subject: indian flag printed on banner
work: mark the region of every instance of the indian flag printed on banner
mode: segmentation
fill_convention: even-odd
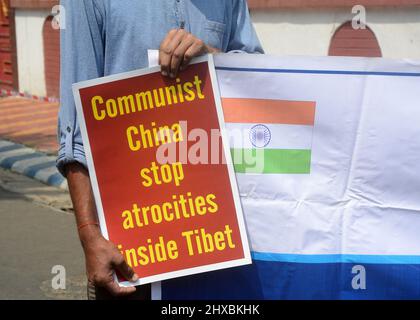
[[[284,174],[309,174],[311,167],[311,148],[316,106],[315,102],[307,101],[293,101],[258,99],[232,98],[224,98],[222,101],[225,120],[230,142],[235,171],[239,173]]]

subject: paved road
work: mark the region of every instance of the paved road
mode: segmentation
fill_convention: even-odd
[[[74,218],[71,212],[62,211],[69,209],[68,195],[64,192],[7,171],[0,169],[0,299],[86,299],[83,254],[76,233]],[[53,290],[51,283],[53,277],[52,268],[56,265],[61,265],[65,267],[66,275],[66,290]]]

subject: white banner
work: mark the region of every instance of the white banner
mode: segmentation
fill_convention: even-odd
[[[333,264],[366,264],[375,268],[369,298],[420,298],[420,244],[420,61],[400,61],[364,58],[324,57],[276,57],[264,55],[223,54],[214,56],[228,129],[240,128],[250,137],[239,147],[248,150],[263,149],[265,153],[265,172],[256,174],[245,173],[238,167],[237,178],[254,260],[257,265],[261,261],[273,263],[272,270],[284,267],[284,263],[295,263],[298,270],[301,264],[318,264],[328,268]],[[321,292],[310,297],[341,298],[340,291],[352,289],[350,280],[342,284],[344,269],[317,281],[331,282],[331,293]],[[305,298],[314,286],[311,279],[294,280],[310,291],[295,291],[293,281],[286,286],[280,276],[278,284],[288,297]],[[278,298],[267,285],[273,286],[273,275],[259,273],[264,298]],[[392,292],[383,287],[386,279],[392,279],[401,290]],[[183,298],[189,295],[174,295],[170,289],[165,296],[163,285],[163,296]],[[230,115],[229,107],[237,109],[237,115]],[[347,298],[358,298],[354,290]],[[351,277],[351,269],[344,277]]]

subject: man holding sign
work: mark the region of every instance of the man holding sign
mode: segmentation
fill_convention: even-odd
[[[71,196],[74,206],[79,234],[85,254],[88,279],[91,284],[104,288],[113,295],[125,295],[134,293],[136,289],[132,287],[120,287],[113,279],[114,270],[129,281],[138,282],[138,277],[123,257],[124,249],[105,239],[101,234],[83,144],[80,125],[76,118],[76,111],[71,87],[73,83],[147,67],[147,49],[160,47],[159,58],[162,75],[172,80],[176,89],[179,72],[184,70],[191,59],[202,54],[238,50],[249,52],[263,52],[251,24],[245,0],[222,1],[195,1],[181,0],[160,2],[152,1],[92,1],[72,0],[61,2],[66,10],[66,23],[61,33],[61,105],[59,121],[60,148],[57,163],[58,168],[67,178]],[[182,208],[187,204],[194,208],[196,216],[205,211],[204,215],[216,210],[216,204],[211,192],[206,193],[205,185],[199,190],[186,190],[182,194],[174,193],[174,198],[159,205],[160,195],[152,188],[167,181],[172,184],[172,188],[179,188],[185,175],[182,166],[174,164],[164,167],[151,161],[150,166],[142,168],[140,174],[143,187],[150,188],[150,198],[157,203],[147,207],[133,202],[121,212],[124,230],[145,228],[146,223],[157,225],[164,220],[191,220],[191,209],[183,212]],[[182,234],[190,254],[204,250],[215,250],[224,246],[233,246],[232,231],[227,224],[223,230],[211,233],[204,229],[185,230]],[[175,244],[160,237],[154,244],[148,241],[138,248],[137,253],[148,251],[147,260],[163,258],[163,249],[166,259],[176,256]],[[109,106],[122,97],[104,97],[108,91],[104,90],[102,95],[86,95],[93,110],[93,123],[107,121]],[[141,134],[148,130],[153,133],[155,122],[151,123],[124,127],[130,152],[134,153],[140,148]],[[210,84],[201,83],[200,75],[206,78],[208,69],[204,65],[197,74],[185,75],[195,92],[197,100],[200,100],[200,93],[213,103]],[[141,298],[149,298],[148,287],[137,288],[137,296]],[[95,142],[112,143],[113,133],[109,132],[109,137],[95,137]],[[134,96],[148,93],[135,91],[136,83],[132,83]],[[149,80],[161,84],[161,80],[151,74]],[[139,257],[138,263],[145,262],[146,257]],[[203,191],[203,194],[193,194],[189,191]],[[96,290],[97,296],[105,294],[100,290]],[[172,217],[168,212],[168,208],[172,208]],[[188,94],[182,96],[187,100]]]

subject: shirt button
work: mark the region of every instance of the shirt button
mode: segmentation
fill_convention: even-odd
[[[69,127],[67,127],[67,132],[70,133],[71,132],[71,128]]]

